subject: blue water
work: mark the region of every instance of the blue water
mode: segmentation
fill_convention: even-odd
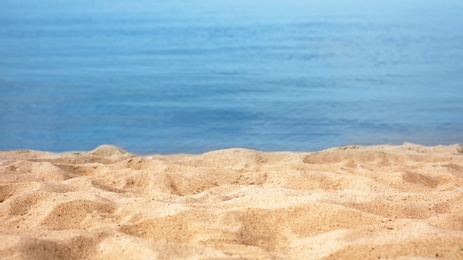
[[[228,147],[246,147],[269,151],[280,150],[310,151],[348,144],[373,144],[413,142],[427,145],[463,143],[463,2],[459,0],[426,1],[410,0],[374,1],[227,0],[223,1],[201,0],[139,1],[79,0],[9,1],[0,1],[0,149],[36,149],[53,151],[88,150],[102,144],[118,145],[134,153],[196,153]]]

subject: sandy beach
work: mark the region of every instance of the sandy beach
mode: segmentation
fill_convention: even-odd
[[[0,258],[5,259],[375,259],[428,258],[463,259],[463,149],[461,145],[427,147],[406,143],[400,146],[387,145],[339,147],[317,152],[264,152],[247,149],[226,149],[195,155],[182,154],[137,156],[116,147],[105,145],[88,152],[53,153],[27,150],[0,151]]]

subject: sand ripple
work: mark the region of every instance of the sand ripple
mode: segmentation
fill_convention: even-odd
[[[272,258],[291,259],[390,258],[411,257],[463,259],[463,150],[460,145],[427,147],[407,143],[401,146],[341,147],[313,153],[298,153],[288,152],[268,153],[246,149],[231,149],[214,151],[199,155],[165,155],[136,156],[116,147],[105,145],[88,152],[51,153],[36,151],[0,151],[0,257],[8,259],[81,259],[162,259],[183,258],[240,259]]]

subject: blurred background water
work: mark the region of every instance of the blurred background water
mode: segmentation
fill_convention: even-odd
[[[136,153],[196,153],[228,147],[246,147],[269,151],[280,150],[310,151],[348,144],[374,144],[412,142],[428,145],[463,143],[463,2],[455,0],[429,1],[408,0],[374,1],[231,0],[112,1],[4,0],[0,2],[0,149],[36,149],[53,151],[88,150],[105,143],[117,145]]]

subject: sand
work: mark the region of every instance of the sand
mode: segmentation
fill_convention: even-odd
[[[264,152],[247,149],[227,149],[196,155],[185,154],[137,156],[116,147],[105,145],[88,152],[53,153],[27,150],[0,152],[0,255],[2,259],[325,259],[430,258],[463,259],[463,149],[461,145],[427,147],[406,143],[400,146],[387,145],[366,147],[358,146],[340,147],[312,153],[296,152]]]

